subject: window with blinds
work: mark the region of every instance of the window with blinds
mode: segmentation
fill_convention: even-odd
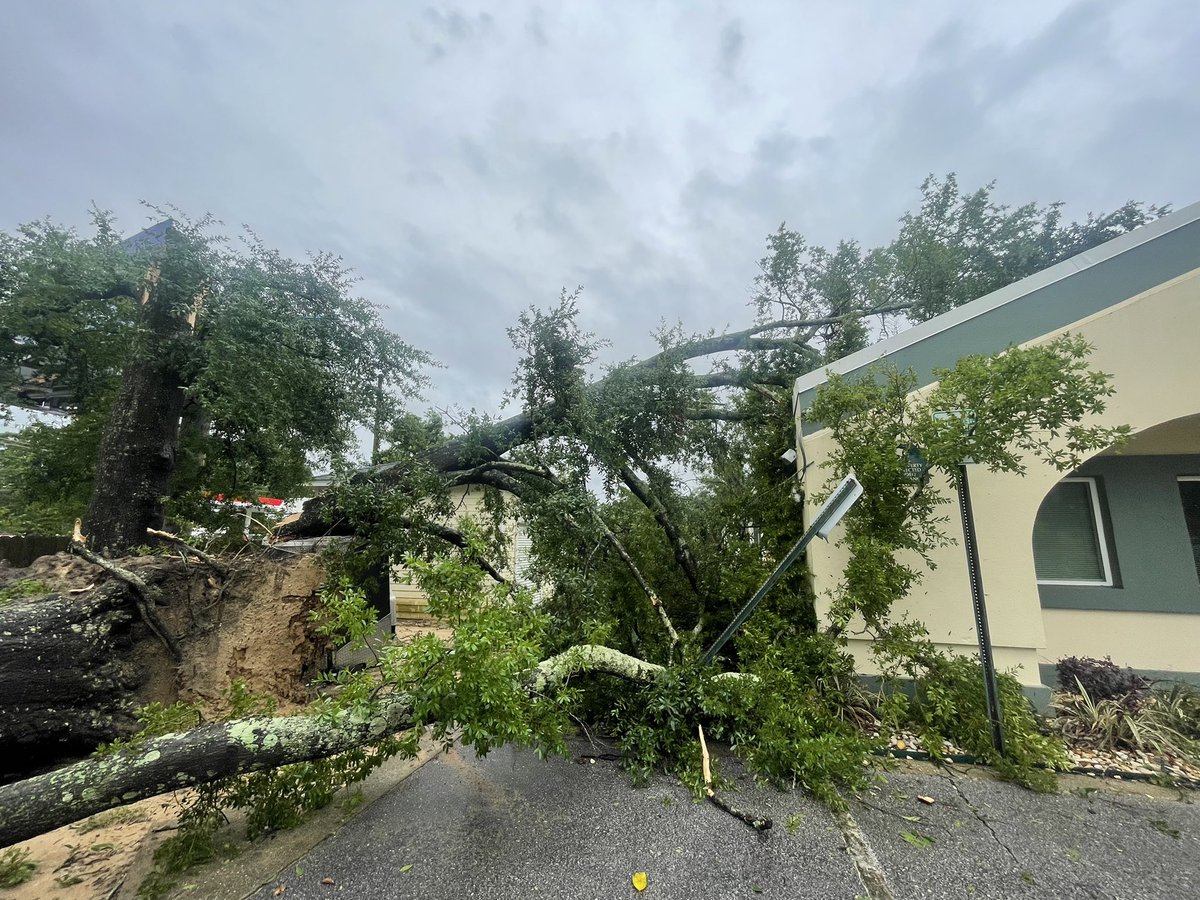
[[[1200,577],[1200,476],[1186,476],[1179,478],[1179,487],[1186,525],[1192,549],[1198,577]]]
[[[1109,585],[1113,584],[1095,478],[1065,478],[1051,490],[1040,507],[1034,526],[1033,543],[1036,576],[1039,582],[1091,585]]]

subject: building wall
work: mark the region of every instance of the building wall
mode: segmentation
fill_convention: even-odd
[[[393,607],[398,618],[423,616],[427,609],[427,598],[417,585],[407,580],[408,569],[401,565],[394,565],[392,572],[391,588]],[[468,517],[483,517],[483,489],[477,486],[464,486],[452,489],[451,497],[456,509],[453,519],[457,521]],[[507,558],[500,561],[503,575],[511,577],[516,565],[518,527],[514,519],[505,531],[508,537]]]
[[[1095,477],[1107,517],[1105,525],[1115,570],[1114,586],[1093,586],[1042,584],[1038,587],[1042,608],[1200,614],[1200,584],[1185,521],[1179,490],[1179,475],[1200,475],[1200,454],[1154,455],[1117,455],[1101,455],[1087,462],[1074,474]]]
[[[1122,647],[1141,648],[1131,654],[1141,661],[1153,656],[1152,670],[1200,671],[1200,616],[1069,610],[1042,610],[1033,564],[1032,529],[1041,501],[1064,473],[1033,463],[1024,477],[971,467],[969,475],[992,637],[999,666],[1017,668],[1019,678],[1031,688],[1040,685],[1039,663],[1053,662],[1068,647],[1086,646],[1121,663]],[[1194,270],[1029,343],[1041,344],[1066,331],[1081,334],[1095,347],[1090,365],[1111,374],[1116,391],[1098,422],[1130,425],[1137,431],[1200,412],[1195,343],[1200,330],[1200,269]],[[976,646],[966,565],[956,504],[944,507],[951,518],[946,530],[958,543],[934,552],[936,566],[915,589],[900,611],[926,624],[932,639],[951,649],[969,651]],[[846,552],[839,544],[840,526],[827,544],[810,548],[809,561],[821,616],[828,613],[830,594],[846,564]],[[804,478],[809,496],[830,474],[821,467],[831,448],[830,432],[824,429],[800,438],[800,459],[809,463]],[[866,639],[851,639],[851,648],[867,673],[872,671]],[[935,486],[952,501],[950,486],[944,480]],[[816,507],[809,506],[805,514],[811,519]]]

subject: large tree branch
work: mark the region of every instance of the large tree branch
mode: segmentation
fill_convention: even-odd
[[[628,466],[622,466],[620,473],[622,480],[640,502],[647,507],[671,544],[676,561],[697,597],[702,595],[699,576],[691,553],[686,541],[676,527],[667,508],[644,481]]]
[[[908,310],[912,304],[900,304],[891,306],[859,309],[837,316],[806,319],[780,319],[757,324],[749,328],[705,338],[699,338],[666,350],[633,365],[633,369],[654,369],[666,362],[682,359],[687,360],[733,351],[748,350],[777,349],[776,343],[793,344],[797,338],[759,338],[758,336],[771,331],[802,329],[814,329],[829,325],[843,324],[847,317],[864,318]],[[766,341],[769,345],[756,345],[756,341]]]
[[[752,388],[755,384],[769,385],[785,388],[790,388],[794,380],[790,375],[780,374],[751,373],[741,369],[727,369],[694,376],[693,383],[697,388],[705,389],[723,387]]]
[[[678,634],[666,610],[658,596],[651,587],[628,551],[623,544],[597,513],[595,518],[606,540],[611,544],[628,568],[636,581],[646,595],[651,605],[657,612],[670,638],[670,651],[673,651],[679,640]]]
[[[501,487],[520,497],[520,487],[514,485],[514,489],[505,486],[505,480],[513,481],[507,473],[536,479],[555,489],[563,489],[564,485],[552,471],[543,467],[509,460],[499,460],[483,464],[456,477],[454,483],[473,483]],[[629,551],[596,511],[592,510],[594,519],[606,541],[613,547],[647,597],[651,605],[656,611],[670,638],[670,647],[674,648],[678,642],[678,635],[669,616],[657,595],[643,575]],[[567,524],[578,531],[584,530],[569,513],[566,517]]]
[[[233,776],[275,768],[282,765],[323,758],[376,741],[411,725],[411,712],[407,701],[393,700],[382,704],[371,719],[363,722],[348,716],[334,723],[316,716],[257,717],[210,725],[146,741],[133,750],[96,757],[33,778],[0,787],[0,846],[18,842],[96,813],[140,799]]]
[[[150,739],[126,750],[93,758],[22,781],[0,787],[0,846],[10,845],[113,807],[187,787],[196,786],[230,777],[326,757],[370,744],[413,726],[409,699],[398,695],[383,699],[368,718],[346,715],[333,721],[319,716],[253,717],[202,726],[188,731]],[[541,693],[583,672],[606,673],[645,683],[657,678],[665,668],[602,646],[582,645],[539,663],[521,679],[527,691]]]
[[[803,349],[819,327],[843,323],[848,315],[861,318],[904,311],[910,304],[897,304],[892,306],[864,308],[836,316],[813,318],[782,318],[757,324],[743,330],[689,340],[626,367],[621,372],[651,372],[686,361],[734,351],[760,351],[783,348]],[[524,410],[510,418],[474,429],[470,434],[450,439],[429,451],[428,462],[436,471],[458,473],[474,469],[486,462],[499,462],[504,453],[535,439],[534,411]],[[299,536],[331,533],[325,518],[331,514],[336,516],[335,499],[327,495],[308,501],[299,520],[281,530],[281,534]],[[753,382],[789,387],[792,380],[785,376],[749,375],[735,371],[694,375],[694,383],[698,388],[744,387]],[[356,480],[377,482],[385,485],[402,483],[404,468],[391,464],[370,469],[355,475]],[[589,386],[590,391],[602,390],[608,379],[602,379]],[[798,332],[786,337],[777,333],[786,330]]]
[[[761,411],[737,410],[717,407],[701,409],[690,410],[683,412],[683,418],[694,421],[750,421],[763,418],[765,414]]]
[[[452,527],[433,522],[412,520],[406,517],[399,520],[399,524],[403,527],[421,531],[438,538],[462,550],[466,550],[470,544],[463,533]],[[489,575],[497,583],[505,584],[507,580],[490,561],[481,556],[470,555],[467,559]]]
[[[182,659],[182,654],[177,641],[170,631],[157,615],[155,608],[158,603],[158,593],[139,576],[125,568],[120,567],[90,550],[82,540],[80,519],[76,519],[75,532],[69,548],[71,552],[76,554],[128,584],[132,587],[136,606],[141,617],[146,625],[165,647],[174,662],[179,663]]]
[[[789,329],[812,329],[842,323],[848,314],[862,318],[903,311],[909,308],[909,303],[884,307],[866,308],[844,315],[806,319],[781,319],[760,323],[743,330],[690,340],[630,365],[626,371],[652,371],[669,364],[734,351],[753,351],[804,346],[805,338],[759,337],[767,333]],[[479,428],[469,435],[449,440],[430,452],[429,459],[436,470],[447,471],[469,469],[485,461],[498,459],[503,453],[530,440],[533,436],[534,418],[527,409],[507,419]],[[741,385],[745,382],[726,382],[723,375],[696,376],[701,387]],[[789,381],[768,379],[767,383],[789,386]],[[604,383],[604,379],[592,385],[592,390]]]
[[[550,687],[562,684],[578,673],[608,674],[648,684],[665,672],[665,667],[636,658],[602,645],[585,644],[573,647],[538,664],[526,677],[526,685],[533,693],[541,693]]]

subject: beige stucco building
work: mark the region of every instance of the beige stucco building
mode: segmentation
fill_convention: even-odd
[[[971,467],[969,474],[983,580],[997,667],[1015,669],[1031,694],[1045,697],[1056,660],[1071,655],[1101,656],[1149,673],[1196,679],[1200,666],[1200,204],[1196,204],[832,364],[828,370],[854,376],[880,361],[916,372],[928,391],[933,367],[950,367],[961,356],[1043,343],[1066,332],[1082,335],[1094,347],[1090,365],[1111,375],[1116,392],[1098,422],[1131,425],[1135,434],[1124,447],[1103,451],[1067,475],[1032,460],[1024,477]],[[938,565],[909,596],[904,612],[925,623],[935,642],[967,653],[976,647],[969,580],[956,506],[947,506],[949,532],[958,542],[935,553]],[[804,415],[826,374],[819,371],[798,379],[794,393],[800,473],[809,495],[829,477],[830,433]],[[808,555],[820,615],[824,614],[846,560],[838,528],[827,545],[817,542]],[[868,641],[852,637],[850,644],[863,672],[872,672]]]
[[[505,578],[522,585],[527,585],[525,574],[530,561],[530,540],[526,529],[519,519],[511,517],[502,524],[505,541],[505,558],[493,561]],[[405,566],[397,564],[392,568],[389,589],[392,615],[395,620],[427,617],[428,598],[410,578]],[[450,498],[453,508],[451,523],[461,522],[464,518],[474,518],[481,522],[486,521],[486,513],[483,507],[483,488],[478,486],[461,486],[451,489]]]

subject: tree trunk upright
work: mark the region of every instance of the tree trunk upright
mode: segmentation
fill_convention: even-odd
[[[173,229],[168,234],[162,263],[149,272],[142,300],[142,329],[132,356],[123,372],[120,390],[103,434],[84,529],[89,544],[96,550],[117,553],[147,543],[146,528],[163,526],[162,499],[168,492],[176,464],[180,422],[185,400],[182,371],[191,337],[195,313],[203,287],[202,253]]]

